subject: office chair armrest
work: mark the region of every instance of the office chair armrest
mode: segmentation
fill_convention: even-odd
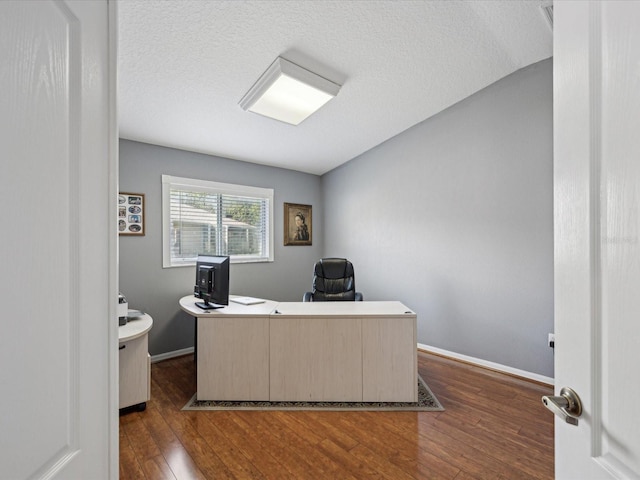
[[[355,301],[363,301],[363,296],[361,292],[355,292]]]
[[[312,292],[305,292],[303,296],[303,302],[313,302],[313,296]]]

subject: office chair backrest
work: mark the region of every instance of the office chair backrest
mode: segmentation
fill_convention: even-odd
[[[313,292],[311,292],[311,301],[353,301],[357,299],[355,288],[354,269],[351,262],[342,258],[325,258],[320,260],[315,264],[314,269]]]

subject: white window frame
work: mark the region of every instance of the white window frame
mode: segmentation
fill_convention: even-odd
[[[163,268],[169,268],[195,265],[196,257],[176,260],[171,258],[171,223],[170,192],[173,187],[199,192],[227,195],[234,195],[263,198],[268,200],[268,226],[269,230],[266,241],[267,256],[241,257],[230,256],[231,263],[247,263],[270,262],[274,260],[274,189],[216,182],[204,180],[162,175],[162,225],[163,233],[162,237],[163,249]]]

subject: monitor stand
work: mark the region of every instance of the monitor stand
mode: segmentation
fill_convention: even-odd
[[[224,308],[224,305],[220,305],[214,304],[207,302],[196,302],[195,305],[201,309],[206,310]]]

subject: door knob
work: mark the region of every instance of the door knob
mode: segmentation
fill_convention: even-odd
[[[542,401],[546,408],[550,410],[561,418],[567,423],[578,426],[578,418],[582,413],[582,404],[578,395],[571,389],[567,387],[563,387],[560,392],[560,396],[543,396]]]

